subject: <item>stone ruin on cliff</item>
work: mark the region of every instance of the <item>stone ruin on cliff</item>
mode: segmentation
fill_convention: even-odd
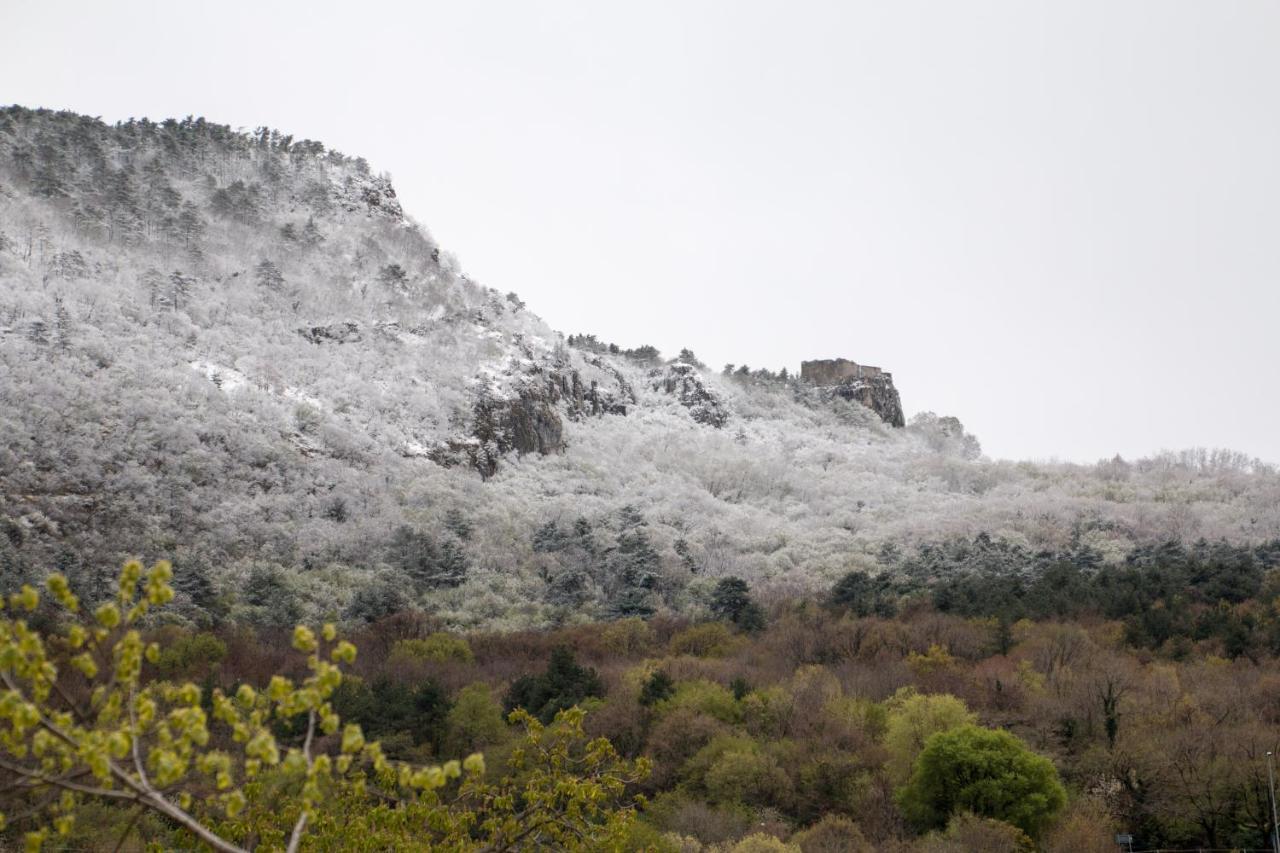
[[[842,358],[806,361],[801,363],[801,380],[811,385],[826,399],[836,397],[857,402],[873,410],[887,423],[895,427],[905,427],[905,419],[898,391],[894,385],[891,374],[878,367],[864,365]]]

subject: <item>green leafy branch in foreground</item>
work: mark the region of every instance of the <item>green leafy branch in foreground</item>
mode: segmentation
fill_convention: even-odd
[[[159,645],[145,643],[137,624],[150,610],[173,599],[170,564],[157,562],[147,573],[136,560],[123,566],[116,597],[87,614],[63,575],[50,575],[46,585],[62,627],[44,633],[25,619],[40,606],[41,594],[29,585],[10,597],[0,623],[0,794],[20,808],[0,811],[0,830],[7,820],[29,822],[36,827],[24,835],[28,850],[38,850],[52,833],[70,834],[78,807],[85,798],[98,798],[157,813],[217,851],[245,850],[211,828],[212,819],[234,822],[246,806],[253,781],[267,772],[281,776],[294,793],[288,803],[272,801],[271,813],[293,812],[285,849],[296,852],[322,801],[337,796],[364,797],[370,782],[401,803],[439,804],[437,792],[465,773],[478,779],[484,775],[484,760],[479,754],[438,766],[418,767],[387,761],[377,742],[366,742],[358,725],[342,725],[329,700],[342,679],[341,665],[354,661],[356,647],[338,639],[335,626],[326,624],[319,634],[299,625],[293,635],[293,647],[305,654],[309,675],[299,684],[277,674],[263,691],[243,684],[231,697],[216,689],[212,697],[212,722],[203,706],[199,686],[143,680],[143,667],[160,659]],[[283,754],[271,727],[298,721],[304,719],[306,733],[300,746],[289,747]],[[336,735],[341,729],[340,748],[334,756],[316,749],[319,735]]]
[[[593,851],[623,849],[634,826],[640,797],[625,803],[627,787],[649,775],[648,759],[623,760],[605,737],[588,740],[583,728],[584,712],[576,707],[561,711],[551,725],[545,725],[521,709],[509,715],[512,722],[522,726],[525,733],[507,759],[508,774],[491,782],[483,773],[468,772],[445,806],[424,795],[408,802],[380,795],[370,797],[348,785],[334,790],[308,828],[308,845],[315,849],[399,853],[428,849],[442,853],[503,853],[513,851]],[[288,817],[297,806],[279,806],[268,796],[254,796],[251,806],[221,827],[229,837],[258,839],[263,847],[283,847],[279,808]],[[266,792],[274,782],[268,773],[246,786],[254,793]]]

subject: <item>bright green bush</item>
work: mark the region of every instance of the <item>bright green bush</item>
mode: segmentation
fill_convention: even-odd
[[[669,643],[669,649],[672,655],[689,655],[702,658],[716,658],[725,657],[736,651],[744,645],[745,639],[737,634],[726,624],[719,622],[710,622],[692,626],[674,635]]]
[[[209,633],[197,633],[180,636],[162,651],[156,663],[156,670],[160,677],[167,679],[182,677],[186,678],[206,674],[225,658],[227,651],[226,643]]]
[[[448,753],[458,753],[465,754],[505,740],[508,734],[508,728],[500,705],[487,684],[477,683],[464,687],[457,695],[446,720]]]
[[[1033,752],[1019,739],[1009,732],[966,725],[930,736],[916,763],[909,783],[899,791],[898,801],[906,817],[921,830],[944,827],[954,814],[965,812],[1006,822],[1035,837],[1066,804],[1066,792],[1051,761]]]
[[[658,703],[655,707],[660,715],[665,715],[676,709],[686,708],[711,717],[726,723],[735,724],[743,720],[743,709],[741,704],[727,687],[705,680],[697,680],[679,683],[672,697]]]
[[[887,767],[891,780],[900,785],[909,778],[917,758],[932,735],[977,722],[976,715],[969,711],[962,700],[946,694],[929,695],[916,693],[913,689],[908,688],[900,691],[886,703],[887,717],[884,744],[889,753]]]
[[[759,743],[749,737],[727,735],[715,738],[686,764],[684,775],[686,783],[704,792],[711,802],[728,804],[739,803],[756,806],[771,805],[788,790],[788,781],[776,758]]]
[[[400,640],[395,643],[388,658],[388,665],[393,668],[413,662],[428,662],[441,663],[451,661],[469,664],[474,662],[474,656],[467,639],[443,632],[436,632],[427,637]]]

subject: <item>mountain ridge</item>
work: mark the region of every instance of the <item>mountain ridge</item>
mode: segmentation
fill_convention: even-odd
[[[894,572],[884,546],[910,551],[935,541],[989,534],[1034,550],[1090,547],[1114,563],[1147,542],[1205,537],[1261,543],[1280,534],[1280,489],[1274,469],[1236,453],[1184,454],[1084,466],[988,461],[958,420],[925,412],[907,423],[890,378],[820,386],[780,370],[707,370],[689,350],[667,360],[650,346],[629,350],[554,331],[516,296],[480,286],[400,206],[394,187],[362,161],[268,129],[244,134],[198,119],[108,124],[76,114],[8,107],[0,115],[0,412],[0,566],[11,581],[56,568],[87,577],[125,556],[172,557],[193,585],[182,592],[185,618],[277,621],[279,608],[365,620],[408,605],[462,626],[543,624],[608,615],[622,598],[639,613],[697,611],[714,579],[734,573],[778,594],[824,586],[849,568]],[[549,550],[534,542],[549,523],[563,536],[537,540],[569,543]]]

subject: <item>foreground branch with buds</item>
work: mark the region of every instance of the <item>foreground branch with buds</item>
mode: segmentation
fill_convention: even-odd
[[[585,850],[621,843],[635,817],[634,804],[625,803],[627,787],[647,775],[648,762],[622,760],[607,739],[586,739],[581,709],[564,710],[549,727],[519,710],[510,716],[526,733],[508,760],[512,776],[489,782],[483,755],[426,766],[388,761],[377,741],[367,741],[359,725],[343,724],[330,701],[357,653],[332,625],[294,628],[291,645],[304,657],[308,674],[298,683],[280,674],[258,687],[242,684],[229,694],[216,688],[207,697],[197,685],[160,680],[150,668],[160,661],[161,647],[144,639],[143,618],[173,598],[171,565],[162,561],[146,571],[139,562],[124,565],[114,597],[88,613],[61,574],[48,577],[46,598],[28,584],[0,604],[0,833],[8,838],[20,826],[26,849],[37,850],[54,836],[69,836],[85,803],[94,799],[134,812],[115,848],[120,848],[144,811],[157,815],[167,830],[218,851],[280,849],[295,853],[310,839],[315,848],[380,850],[432,848],[455,851],[534,849]],[[296,732],[295,743],[281,743],[282,732]]]

